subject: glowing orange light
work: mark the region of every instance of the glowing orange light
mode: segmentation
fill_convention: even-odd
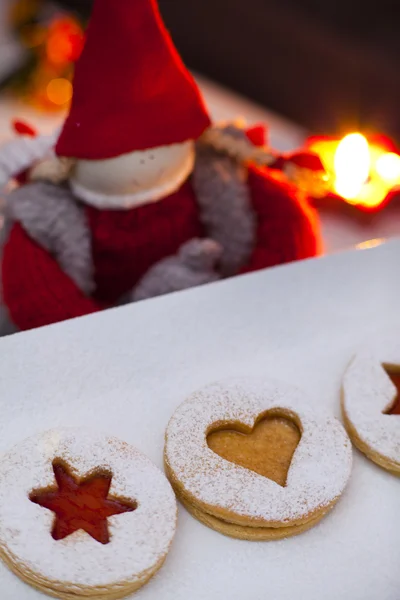
[[[59,106],[63,105],[67,103],[71,100],[73,93],[73,87],[70,81],[66,79],[61,78],[51,80],[46,88],[47,94],[48,99],[53,103]]]
[[[308,149],[318,154],[322,161],[329,177],[328,187],[330,192],[344,199],[347,203],[369,211],[375,210],[385,202],[393,188],[400,187],[400,156],[393,152],[389,152],[379,140],[375,143],[370,143],[361,133],[353,133],[346,136],[341,140],[329,138],[312,138],[308,144]]]

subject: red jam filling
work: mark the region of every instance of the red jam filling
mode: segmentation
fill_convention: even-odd
[[[115,498],[109,497],[112,475],[108,473],[100,472],[81,480],[76,479],[65,465],[55,460],[53,467],[57,488],[33,491],[29,497],[32,502],[55,513],[55,517],[51,534],[54,540],[62,540],[76,531],[83,530],[101,544],[108,544],[110,540],[107,518],[116,515],[134,511],[137,507],[137,503]]]
[[[394,403],[386,414],[393,415],[400,415],[400,371],[392,371],[385,369],[388,375],[397,389],[397,396]]]

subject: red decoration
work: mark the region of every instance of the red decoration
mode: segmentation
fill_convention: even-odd
[[[24,121],[20,120],[13,120],[11,125],[16,134],[18,135],[30,137],[36,137],[37,133],[33,126]],[[15,178],[17,182],[21,185],[23,185],[28,182],[29,169],[18,174]]]
[[[394,404],[388,412],[387,414],[392,415],[400,415],[400,371],[387,371],[388,374],[390,378],[395,386],[397,390],[397,396]]]
[[[316,153],[304,151],[302,152],[298,152],[289,156],[286,161],[289,162],[301,169],[306,169],[310,171],[325,173],[325,168],[320,157]]]
[[[265,124],[256,124],[246,130],[246,136],[254,145],[258,147],[262,147],[267,145],[267,129]]]
[[[136,0],[132,2],[117,2],[113,0],[96,0],[87,34],[87,41],[81,57],[76,67],[74,83],[74,93],[71,110],[56,148],[57,153],[61,156],[85,159],[107,159],[136,150],[142,150],[197,139],[211,123],[196,83],[182,62],[163,23],[155,0]]]
[[[307,151],[301,151],[290,154],[286,154],[278,155],[275,160],[270,166],[270,168],[282,171],[288,166],[296,167],[300,171],[306,171],[310,174],[317,174],[323,177],[326,173],[325,168],[319,156],[313,152]]]
[[[98,474],[81,481],[76,480],[63,465],[55,462],[53,467],[58,489],[34,491],[29,497],[32,502],[54,512],[56,516],[51,534],[55,540],[61,540],[79,530],[83,530],[100,543],[105,544],[110,542],[107,520],[110,516],[131,512],[137,508],[137,504],[108,497],[112,476],[108,474]]]
[[[12,127],[17,134],[20,135],[25,135],[31,137],[36,137],[37,133],[35,129],[31,125],[24,121],[20,120],[13,120],[12,123]]]

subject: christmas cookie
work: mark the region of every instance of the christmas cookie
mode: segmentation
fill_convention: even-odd
[[[180,500],[196,518],[215,530],[230,536],[250,540],[262,540],[277,539],[298,534],[315,525],[338,501],[350,476],[352,461],[351,444],[342,426],[336,419],[316,414],[307,406],[307,399],[295,388],[263,382],[237,381],[212,385],[194,394],[179,407],[169,423],[166,434],[165,457],[166,472]]]
[[[167,555],[176,528],[176,500],[170,485],[162,473],[143,455],[133,447],[119,440],[85,430],[62,429],[46,432],[22,442],[0,459],[0,557],[20,578],[40,591],[59,598],[79,600],[112,600],[126,596],[144,585],[161,567]]]
[[[345,373],[342,390],[342,411],[345,425],[354,445],[370,459],[385,469],[400,475],[400,343],[395,340],[392,344],[389,339],[385,344],[377,344],[375,350],[365,350],[356,355]]]

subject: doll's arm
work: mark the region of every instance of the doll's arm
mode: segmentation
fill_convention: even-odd
[[[3,299],[9,311],[12,321],[22,330],[32,329],[38,327],[96,312],[104,308],[83,294],[74,283],[61,269],[55,260],[48,252],[32,241],[19,224],[15,224],[12,229],[3,251],[2,268],[2,277]]]
[[[179,291],[217,281],[221,278],[217,271],[217,264],[222,254],[222,247],[212,239],[192,239],[181,247],[176,256],[168,257],[153,266],[137,285],[131,296],[131,301],[139,301],[173,292]]]
[[[248,272],[296,260],[312,257],[319,254],[321,249],[321,242],[318,234],[317,219],[316,215],[303,196],[298,192],[294,186],[278,180],[270,175],[267,171],[251,167],[249,171],[248,183],[251,194],[252,205],[257,221],[256,244],[250,259],[242,272]]]

